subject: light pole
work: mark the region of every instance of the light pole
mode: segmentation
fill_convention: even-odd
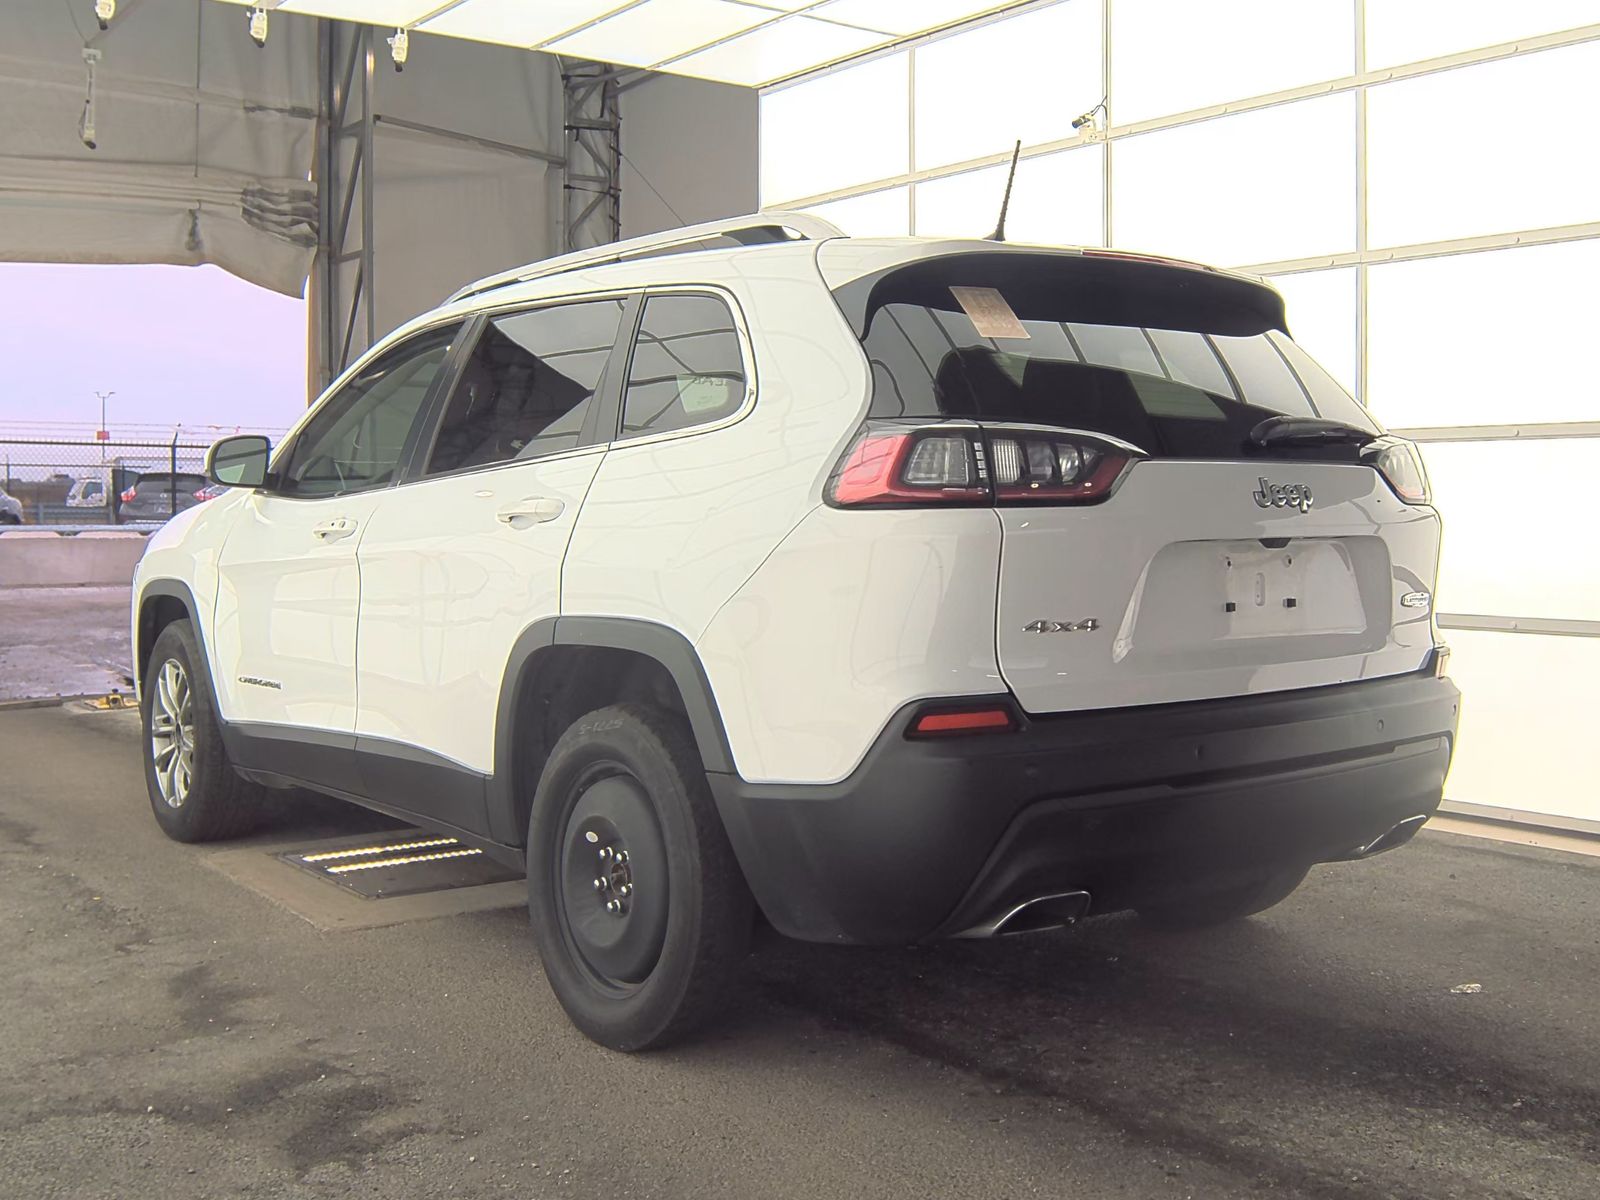
[[[113,389],[105,392],[95,391],[101,406],[100,424],[97,430],[97,440],[100,444],[102,454],[101,458],[102,464],[106,461],[105,449],[109,436],[106,423],[107,419],[107,400],[116,393]]]

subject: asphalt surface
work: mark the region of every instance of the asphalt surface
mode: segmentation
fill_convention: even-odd
[[[1594,1197],[1600,1193],[1600,860],[1425,833],[1410,847],[1367,863],[1322,868],[1281,908],[1221,932],[1161,937],[1119,917],[1033,938],[888,952],[773,944],[759,952],[724,1024],[696,1044],[632,1058],[595,1048],[568,1026],[540,975],[523,913],[514,908],[373,929],[324,933],[208,866],[215,849],[166,842],[149,817],[129,715],[31,709],[0,711],[0,1190],[5,1197],[830,1197]],[[372,821],[330,804],[300,811],[273,833],[347,833]]]
[[[130,586],[109,587],[0,588],[0,701],[28,698],[104,694],[114,690],[128,691]]]

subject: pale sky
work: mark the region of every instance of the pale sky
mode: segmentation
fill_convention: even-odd
[[[0,358],[7,366],[0,380],[0,437],[25,435],[16,422],[75,423],[91,434],[101,416],[96,391],[115,390],[108,404],[108,424],[114,435],[123,425],[221,425],[282,430],[298,418],[306,403],[306,307],[303,300],[269,292],[214,267],[0,264]]]

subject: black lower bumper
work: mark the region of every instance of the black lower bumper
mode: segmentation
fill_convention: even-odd
[[[807,940],[898,944],[956,934],[1042,893],[1082,889],[1092,894],[1094,912],[1113,911],[1218,886],[1267,868],[1341,859],[1408,817],[1432,814],[1439,805],[1456,729],[1460,693],[1452,684],[1429,673],[1285,693],[1027,719],[1019,731],[942,740],[908,740],[905,735],[916,705],[897,714],[850,778],[835,785],[766,785],[716,773],[709,777],[728,832],[759,905],[780,933]]]

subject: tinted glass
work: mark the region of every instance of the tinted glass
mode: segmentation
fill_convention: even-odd
[[[1258,288],[1191,272],[1013,256],[994,267],[948,259],[920,263],[871,284],[871,297],[857,318],[875,381],[871,415],[888,418],[968,418],[1076,428],[1115,436],[1159,457],[1229,458],[1257,452],[1247,445],[1250,430],[1274,415],[1322,416],[1376,431],[1364,410],[1279,329]],[[850,314],[851,298],[841,293],[841,303]]]
[[[289,495],[308,496],[331,495],[385,486],[394,480],[405,445],[430,388],[438,376],[459,324],[424,332],[390,350],[372,362],[323,403],[296,438],[279,478],[278,490]]]
[[[621,319],[623,300],[605,300],[551,307],[497,317],[488,322],[455,387],[429,460],[428,473],[440,473],[547,454],[575,447],[613,346]]]
[[[632,357],[624,403],[622,438],[666,432],[719,420],[736,412],[742,404],[747,386],[737,333],[730,310],[722,300],[706,295],[668,295],[648,297]]]

